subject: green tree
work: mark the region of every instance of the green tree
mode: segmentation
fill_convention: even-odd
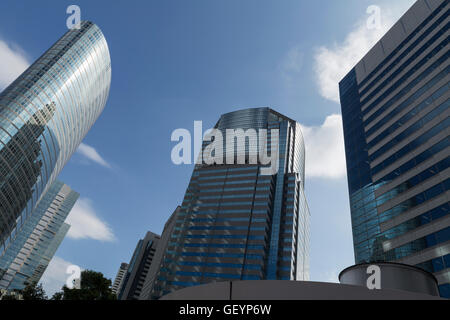
[[[55,293],[54,293],[51,299],[52,300],[63,300],[64,294],[64,292],[57,292]]]
[[[32,282],[34,283],[27,284],[25,288],[19,292],[23,295],[23,300],[47,300],[48,298],[43,288],[42,284],[39,284],[39,286],[36,282]]]
[[[69,289],[66,285],[62,289],[62,296],[59,295],[55,298],[62,298],[62,300],[116,300],[116,296],[111,289],[111,280],[104,277],[102,273],[90,270],[82,271],[81,276],[80,289]]]

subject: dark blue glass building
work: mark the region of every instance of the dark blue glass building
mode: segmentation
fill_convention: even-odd
[[[439,282],[441,295],[450,298],[450,209],[449,200],[450,192],[449,105],[449,15],[450,5],[448,0],[419,0],[412,7],[348,74],[340,83],[340,91],[345,140],[355,256],[356,262],[393,261],[417,266],[434,273]]]
[[[215,128],[223,134],[224,139],[222,156],[215,149],[216,162],[208,164],[201,162],[196,165],[180,209],[176,216],[176,223],[152,291],[151,298],[157,298],[169,292],[195,285],[211,282],[230,280],[253,280],[266,279],[309,280],[309,212],[304,193],[304,171],[305,153],[303,139],[299,123],[268,108],[257,108],[237,111],[222,115]],[[252,161],[251,151],[257,141],[246,135],[236,135],[236,144],[224,140],[228,130],[240,130],[248,134],[252,130],[258,133],[258,150],[262,151],[263,145],[272,150],[271,156],[277,157],[275,172],[264,172],[269,165],[260,159],[256,162]],[[217,139],[203,143],[203,154]],[[228,157],[229,150],[234,150],[234,157]]]

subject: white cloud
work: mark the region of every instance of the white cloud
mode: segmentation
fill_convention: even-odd
[[[24,71],[29,67],[29,63],[23,51],[19,48],[17,46],[11,45],[4,41],[0,39],[0,91],[4,89],[13,81]]]
[[[49,298],[55,293],[61,291],[63,286],[70,275],[66,273],[68,267],[74,264],[56,256],[55,255],[50,262],[46,270],[41,278],[40,283],[42,283],[44,289]]]
[[[80,198],[75,205],[67,218],[66,223],[70,224],[71,226],[67,235],[69,238],[76,239],[90,239],[107,242],[115,241],[115,237],[111,228],[103,221],[98,217],[92,205],[92,201],[86,198]]]
[[[334,114],[327,117],[322,125],[317,127],[312,127],[302,126],[302,132],[304,137],[306,150],[306,175],[309,177],[332,178],[343,178],[346,174],[346,167],[342,120],[342,116]]]
[[[76,151],[80,154],[84,156],[90,160],[107,168],[111,168],[111,165],[102,158],[95,148],[83,143],[81,143]]]
[[[367,15],[355,24],[352,31],[346,36],[344,41],[340,43],[335,43],[330,47],[323,46],[316,48],[314,69],[316,76],[316,81],[319,89],[319,93],[326,99],[339,103],[339,93],[338,84],[342,79],[364,56],[394,24],[406,10],[413,4],[414,0],[396,0],[395,3],[389,1],[389,5],[380,5],[381,11],[381,17],[380,28],[367,29],[367,19],[371,16]]]

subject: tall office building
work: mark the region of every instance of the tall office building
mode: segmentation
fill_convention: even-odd
[[[98,27],[90,22],[82,22],[80,29],[70,30],[48,50],[7,88],[0,95],[0,257],[28,218],[45,192],[55,180],[61,170],[103,110],[109,93],[111,78],[111,66],[108,46],[102,33]]]
[[[128,268],[128,264],[126,263],[121,263],[113,284],[112,287],[112,292],[118,296],[120,292],[124,282],[125,276],[127,272]]]
[[[309,212],[304,193],[304,170],[305,150],[299,123],[267,107],[241,110],[222,115],[215,127],[225,138],[228,131],[236,132],[236,136],[225,143],[224,151],[220,151],[219,135],[202,144],[206,161],[199,161],[194,170],[180,210],[176,215],[175,225],[163,262],[152,289],[151,297],[156,298],[173,291],[187,287],[215,281],[257,279],[307,280],[309,276]],[[266,162],[259,158],[257,162],[251,155],[257,141],[259,153],[266,148],[276,150],[277,144],[279,152],[273,151],[276,171],[267,170]],[[208,152],[216,161],[209,162]],[[258,133],[258,137],[252,137],[251,130]]]
[[[340,83],[340,91],[344,129],[354,246],[356,262],[391,261],[417,266],[434,273],[439,283],[442,297],[450,297],[450,213],[449,198],[450,194],[449,147],[449,18],[450,2],[446,0],[419,0],[410,9],[347,75]]]
[[[64,238],[70,226],[64,222],[79,196],[80,195],[62,182],[56,181],[50,187],[41,200],[29,219],[27,219],[18,235],[11,243],[5,253],[0,260],[0,288],[5,289],[12,290],[16,289],[20,290],[24,288],[27,283],[37,283],[40,279],[54,255],[57,249]]]
[[[154,284],[163,262],[165,260],[165,256],[171,237],[173,231],[175,226],[177,212],[178,213],[182,207],[178,206],[174,212],[171,215],[165,224],[160,240],[158,242],[154,256],[151,264],[147,274],[138,300],[153,300],[152,292]]]
[[[118,299],[123,300],[136,300],[140,298],[141,292],[148,272],[153,260],[158,243],[160,239],[160,236],[151,232],[148,232],[144,238],[139,240],[129,264],[120,290],[118,294]]]

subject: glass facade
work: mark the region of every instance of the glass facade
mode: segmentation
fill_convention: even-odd
[[[0,257],[32,212],[42,196],[52,183],[98,117],[104,108],[109,92],[111,77],[111,66],[108,46],[102,33],[96,25],[85,21],[79,30],[70,30],[48,50],[8,87],[0,95]]]
[[[232,280],[257,280],[262,279],[307,280],[309,276],[309,211],[304,193],[304,169],[305,153],[303,139],[299,124],[269,108],[257,108],[237,111],[223,115],[215,126],[226,137],[226,129],[242,129],[267,130],[266,140],[259,140],[259,149],[265,143],[269,148],[272,144],[271,129],[278,130],[279,138],[277,142],[279,147],[278,170],[276,174],[270,175],[262,174],[261,168],[266,167],[259,161],[253,164],[250,160],[250,138],[244,138],[244,144],[226,144],[224,150],[233,148],[236,162],[220,161],[210,164],[201,163],[196,165],[180,209],[176,216],[176,222],[152,290],[151,298],[156,298],[173,291],[186,287],[210,282]],[[204,141],[203,150],[209,147],[213,142]],[[244,155],[242,163],[238,164],[237,159],[239,155]]]
[[[355,257],[356,263],[383,261],[391,261],[415,265],[434,273],[439,283],[442,296],[450,298],[450,270],[448,260],[450,249],[450,218],[449,191],[450,187],[449,130],[449,70],[449,1],[428,1],[422,0],[417,2],[365,57],[340,83],[340,91],[345,141]]]
[[[21,230],[0,259],[0,288],[5,289],[12,290],[16,289],[20,290],[24,288],[27,283],[38,282],[43,274],[56,251],[68,231],[70,226],[64,222],[80,195],[61,182],[55,181],[40,201],[30,217],[24,224]]]

